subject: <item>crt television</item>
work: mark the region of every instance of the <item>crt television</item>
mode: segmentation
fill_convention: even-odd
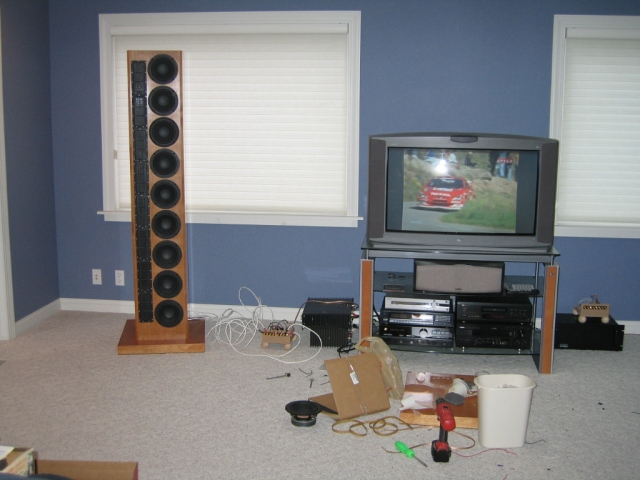
[[[491,134],[444,133],[402,133],[370,136],[369,153],[369,187],[367,223],[367,240],[374,245],[459,251],[546,251],[553,243],[559,142],[553,139],[524,136]]]

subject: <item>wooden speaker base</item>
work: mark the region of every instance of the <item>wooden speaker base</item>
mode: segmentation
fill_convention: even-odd
[[[136,319],[130,319],[126,321],[117,349],[117,354],[150,354],[173,353],[197,353],[205,351],[205,320],[192,320],[188,321],[188,339],[180,341],[166,340],[144,341],[139,341],[136,334]]]

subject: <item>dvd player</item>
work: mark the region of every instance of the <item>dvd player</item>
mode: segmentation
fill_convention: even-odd
[[[384,301],[384,308],[388,310],[404,310],[415,311],[444,312],[448,313],[453,311],[451,297],[443,295],[436,295],[423,297],[412,295],[398,295],[391,296],[387,295]]]
[[[456,302],[456,320],[469,322],[516,323],[532,321],[533,310],[531,300],[525,296],[493,297],[457,297]]]
[[[392,311],[384,309],[381,312],[381,323],[386,324],[396,324],[405,325],[424,326],[453,327],[455,322],[454,314],[450,313],[398,311]]]

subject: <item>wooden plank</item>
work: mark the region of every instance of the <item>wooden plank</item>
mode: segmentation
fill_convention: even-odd
[[[404,421],[411,424],[424,425],[439,427],[440,423],[435,410],[435,399],[439,397],[444,397],[453,384],[454,378],[460,378],[468,382],[473,382],[475,376],[471,375],[443,374],[421,372],[425,376],[425,380],[421,382],[417,380],[417,374],[413,372],[408,372],[406,377],[403,403],[407,401],[407,397],[413,396],[417,402],[426,401],[434,404],[433,406],[422,408],[401,408],[399,418]],[[467,397],[462,405],[449,405],[454,416],[457,428],[463,428],[478,429],[478,400],[477,393]]]
[[[369,259],[361,259],[360,292],[360,301],[359,305],[360,309],[360,328],[360,338],[368,337],[372,335],[373,301],[374,265],[374,261]]]
[[[544,302],[541,323],[541,337],[540,348],[539,371],[542,374],[552,374],[554,346],[556,309],[557,303],[557,293],[559,269],[557,265],[548,265],[545,270]]]

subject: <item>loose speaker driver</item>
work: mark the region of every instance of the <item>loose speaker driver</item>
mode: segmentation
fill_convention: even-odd
[[[291,415],[291,423],[296,426],[307,427],[315,425],[317,414],[322,411],[322,407],[318,404],[314,402],[306,400],[297,401],[291,402],[285,406],[285,410]]]

